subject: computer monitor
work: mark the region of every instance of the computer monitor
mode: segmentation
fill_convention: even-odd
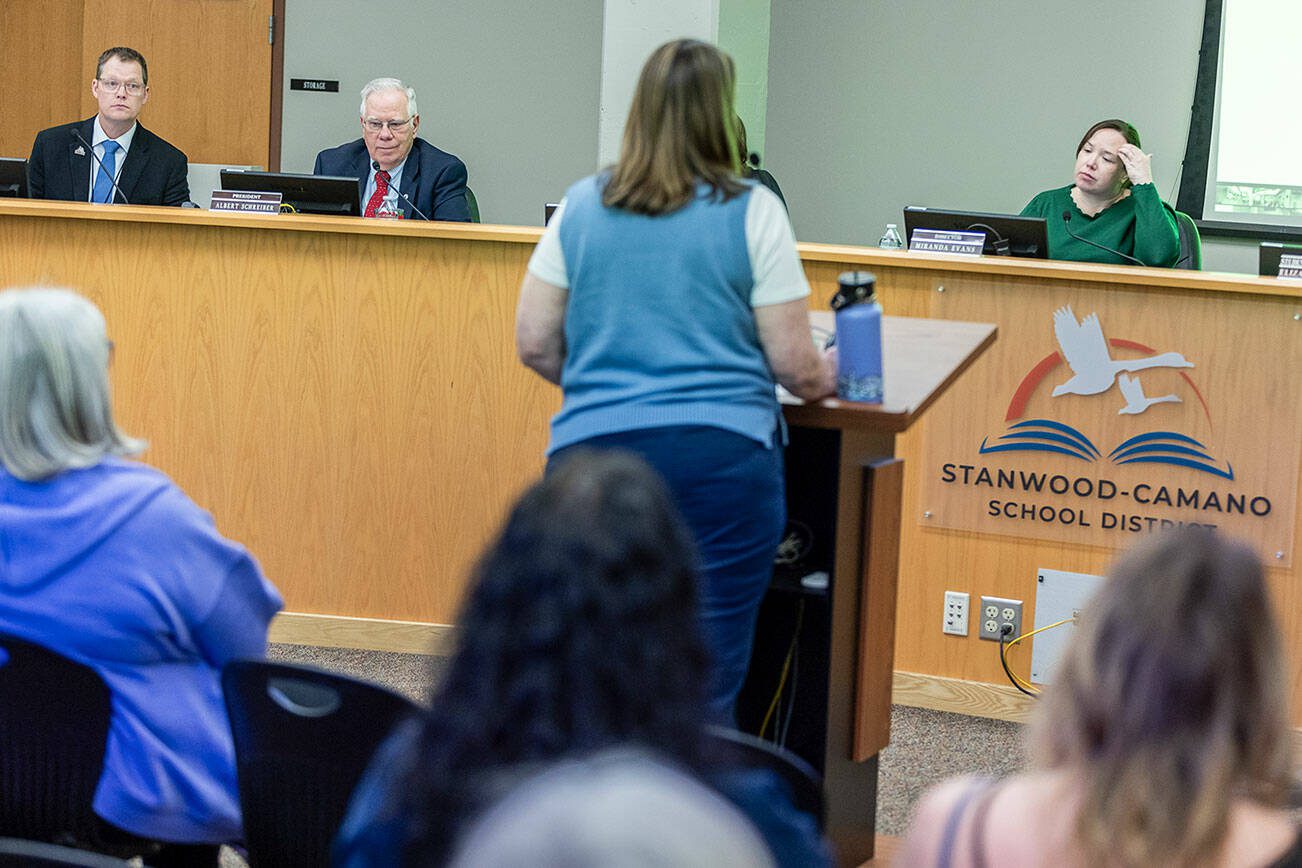
[[[222,190],[282,193],[282,206],[289,205],[297,212],[315,214],[353,216],[360,214],[360,192],[358,179],[349,177],[308,175],[303,174],[226,170],[221,171]]]
[[[27,171],[27,160],[19,158],[0,158],[0,197],[30,198]]]
[[[1281,257],[1287,255],[1302,256],[1302,245],[1276,242],[1262,242],[1259,246],[1259,276],[1279,277]]]
[[[989,213],[950,211],[909,205],[904,210],[906,241],[910,246],[914,230],[919,229],[952,232],[985,232],[983,254],[1013,256],[1031,258],[1048,258],[1046,220],[1041,218]]]

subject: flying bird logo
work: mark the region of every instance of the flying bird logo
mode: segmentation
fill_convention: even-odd
[[[1193,369],[1195,365],[1179,352],[1158,352],[1153,348],[1131,340],[1107,339],[1096,312],[1079,320],[1068,305],[1053,313],[1053,330],[1059,349],[1033,366],[1016,389],[1005,416],[1010,428],[992,445],[986,437],[982,442],[980,453],[1025,451],[1063,454],[1089,463],[1101,459],[1102,453],[1082,431],[1054,419],[1021,420],[1027,403],[1041,383],[1066,363],[1071,375],[1054,386],[1050,397],[1107,395],[1116,385],[1121,401],[1117,415],[1139,416],[1158,404],[1183,402],[1174,392],[1154,397],[1146,396],[1139,373],[1156,369],[1179,369],[1181,377],[1197,398],[1210,423],[1210,413],[1205,400],[1185,369]],[[1233,468],[1227,463],[1223,468],[1198,440],[1179,432],[1158,430],[1127,438],[1107,456],[1116,464],[1159,463],[1185,467],[1233,480]],[[1149,355],[1132,358],[1114,358],[1112,348],[1136,351]]]

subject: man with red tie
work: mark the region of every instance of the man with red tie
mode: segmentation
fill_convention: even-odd
[[[133,49],[119,46],[107,49],[99,57],[91,91],[98,104],[98,113],[92,118],[43,130],[36,137],[28,164],[31,198],[139,205],[181,205],[189,200],[188,165],[185,154],[138,123],[137,118],[149,96],[148,71],[144,57]]]
[[[435,147],[416,135],[420,122],[414,90],[394,78],[379,78],[368,83],[361,91],[360,123],[363,138],[319,153],[315,161],[314,174],[358,178],[364,217],[399,216],[407,218],[467,222],[471,220],[467,196],[467,168],[460,159]]]

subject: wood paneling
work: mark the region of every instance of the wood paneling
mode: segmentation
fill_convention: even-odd
[[[272,47],[267,38],[267,21],[273,10],[273,0],[146,0],[124,15],[119,4],[102,0],[84,0],[83,55],[89,58],[80,75],[87,84],[79,117],[90,116],[96,109],[88,88],[99,52],[113,45],[127,45],[143,53],[149,65],[150,98],[141,115],[142,123],[185,152],[190,162],[269,165],[268,145],[271,104]]]
[[[1031,718],[1036,701],[1007,684],[990,684],[896,670],[893,677],[892,700],[895,704],[1009,721],[1026,722]]]
[[[289,611],[442,623],[452,622],[469,567],[518,492],[540,472],[550,416],[559,405],[558,393],[514,360],[514,301],[531,245],[488,240],[494,228],[422,225],[368,228],[385,221],[272,217],[230,220],[231,215],[52,203],[0,204],[0,281],[5,285],[42,282],[78,287],[103,307],[116,347],[113,378],[120,424],[151,441],[143,459],[165,470],[219,520],[221,531],[248,546],[283,591]]]
[[[269,131],[272,114],[272,48],[267,39],[267,19],[272,13],[274,0],[148,0],[125,13],[120,5],[100,0],[6,0],[0,3],[0,80],[7,82],[10,95],[0,113],[0,156],[28,156],[36,133],[47,127],[89,117],[97,110],[90,88],[98,56],[105,48],[125,44],[143,53],[149,66],[151,97],[141,113],[141,122],[184,151],[190,161],[269,166]]]
[[[456,642],[457,632],[454,626],[423,622],[360,618],[335,615],[317,615],[292,612],[280,612],[271,623],[268,639],[272,642],[336,648],[348,648],[443,656],[451,655]]]
[[[91,76],[83,71],[85,61],[82,36],[83,0],[6,0],[0,3],[0,81],[5,82],[6,95],[0,117],[0,156],[27,158],[36,134],[41,129],[80,118],[83,95],[89,98]]]
[[[945,636],[940,629],[944,590],[1015,598],[1025,601],[1025,624],[1033,623],[1037,567],[1096,574],[1105,573],[1117,549],[926,528],[922,478],[928,430],[946,420],[960,420],[992,397],[972,391],[980,382],[985,357],[974,365],[971,382],[962,381],[940,398],[920,423],[899,438],[897,453],[906,462],[896,632],[896,670],[995,685],[1006,685],[995,643],[978,640],[974,629],[967,637]],[[1275,308],[1297,332],[1290,345],[1275,348],[1275,363],[1292,372],[1301,369],[1302,319],[1302,287],[1294,282],[1248,276],[1056,262],[983,259],[820,245],[800,245],[814,293],[810,307],[823,308],[835,290],[837,273],[852,267],[868,268],[877,274],[879,297],[887,314],[943,318],[951,316],[947,295],[975,282],[1064,295],[1114,289],[1184,310],[1189,306],[1215,308],[1218,297]],[[1302,658],[1302,590],[1297,586],[1298,560],[1296,550],[1292,568],[1266,566],[1293,668],[1293,721],[1302,724],[1302,682],[1297,665]],[[1257,335],[1234,317],[1238,306],[1228,304],[1203,327],[1232,388],[1234,377],[1251,376],[1258,357]],[[987,316],[962,304],[959,319],[987,319],[1000,325],[1000,341],[1017,332],[1022,312],[1014,307]],[[1282,464],[1298,462],[1302,439],[1296,431],[1276,436]],[[1011,664],[1023,678],[1029,678],[1030,648],[1015,652]],[[1294,541],[1302,540],[1302,512],[1294,516]],[[1277,423],[1264,408],[1258,418],[1264,425]],[[1302,480],[1298,480],[1297,502],[1302,504]],[[1134,539],[1118,539],[1118,547]]]
[[[898,458],[876,460],[862,470],[864,476],[863,539],[861,553],[858,658],[861,664],[857,673],[855,722],[853,741],[853,759],[864,762],[889,745],[899,551],[900,507],[904,465]]]

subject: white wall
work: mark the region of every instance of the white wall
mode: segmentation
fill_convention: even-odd
[[[1123,116],[1139,128],[1145,149],[1154,154],[1154,177],[1165,199],[1174,202],[1190,117],[1205,0],[1099,0],[1093,3],[1004,0],[959,3],[943,0],[772,0],[766,166],[782,184],[800,240],[875,244],[887,222],[902,222],[901,209],[908,204],[1015,213],[1039,191],[1070,183],[1075,146],[1084,130],[1097,119]],[[1255,245],[1204,241],[1206,269],[1255,271]]]
[[[653,50],[667,41],[682,38],[693,38],[709,42],[715,42],[719,21],[719,0],[607,0],[604,5],[598,160],[604,167],[618,158],[627,113],[642,66]]]
[[[378,4],[333,0],[286,0],[282,170],[311,172],[316,152],[360,137],[358,110],[360,88],[374,76],[401,77],[416,89],[421,117],[420,136],[464,160],[485,222],[541,225],[544,202],[557,201],[569,184],[597,167],[597,129],[602,49],[602,0],[566,0],[562,3],[536,3],[529,0],[391,0],[383,5],[384,18],[375,21]],[[289,78],[340,79],[340,94],[288,91]]]

